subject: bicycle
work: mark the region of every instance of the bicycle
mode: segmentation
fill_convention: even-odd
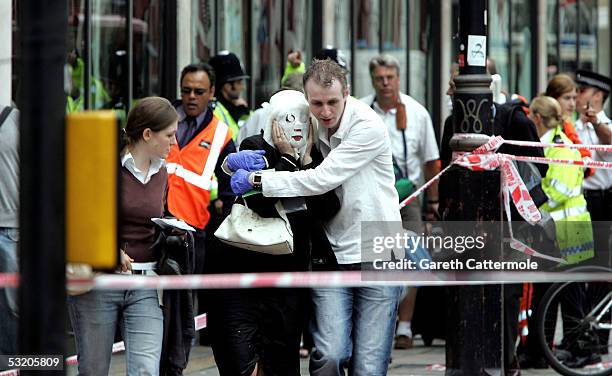
[[[585,375],[598,376],[612,375],[612,346],[610,342],[610,332],[612,328],[612,282],[562,282],[553,284],[544,295],[537,310],[536,316],[538,341],[550,366],[562,375],[571,376],[581,376]],[[604,268],[574,268],[577,271],[611,271]]]

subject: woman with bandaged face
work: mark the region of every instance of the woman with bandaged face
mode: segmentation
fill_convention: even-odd
[[[211,333],[214,356],[221,375],[255,375],[259,372],[267,376],[278,375],[299,375],[299,350],[304,314],[311,309],[308,290],[298,289],[270,289],[245,289],[216,291],[211,293],[212,307],[208,313],[208,323]],[[335,258],[323,229],[322,222],[334,216],[341,206],[334,190],[320,196],[283,198],[264,197],[261,193],[238,198],[246,201],[248,207],[263,217],[279,217],[275,204],[281,200],[293,232],[294,252],[288,255],[270,255],[236,248],[219,242],[215,260],[206,260],[215,264],[214,269],[220,272],[270,272],[332,269],[336,263]],[[315,146],[314,123],[311,119],[307,102],[302,93],[294,90],[283,90],[272,96],[266,109],[268,121],[261,134],[249,137],[242,141],[239,152],[229,155],[223,163],[223,170],[230,175],[273,168],[277,171],[293,171],[317,167],[323,158]]]

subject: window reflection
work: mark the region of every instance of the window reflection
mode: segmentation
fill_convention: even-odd
[[[260,0],[258,1],[253,1],[253,34],[255,50],[253,57],[253,76],[255,91],[255,100],[257,105],[267,100],[280,86],[281,73],[285,58],[281,51],[281,23],[277,21],[281,19],[281,2],[272,0]]]
[[[431,34],[431,15],[428,11],[433,5],[430,0],[417,0],[415,1],[409,1],[409,7],[410,21],[408,25],[410,29],[409,49],[410,51],[410,95],[422,104],[427,107],[428,101],[428,89],[434,64],[427,64],[433,58],[433,50],[428,47],[432,45]]]
[[[125,18],[127,2],[118,2],[110,0],[92,0],[92,9],[91,74],[91,109],[124,109],[127,97],[129,79],[128,75],[126,19]],[[134,31],[138,30],[142,32],[145,27],[141,24],[134,24]]]
[[[576,35],[577,31],[576,26],[577,14],[575,2],[563,1],[559,3],[559,10],[560,54],[560,72],[573,72],[577,69],[576,60]]]
[[[559,56],[557,32],[558,25],[559,9],[557,6],[557,0],[547,0],[546,44],[547,58],[547,80],[550,80],[555,74],[559,73],[559,61],[558,56]]]
[[[373,90],[371,86],[371,81],[368,68],[369,61],[379,53],[379,2],[372,0],[358,0],[353,3],[355,14],[356,23],[355,28],[355,46],[356,44],[354,72],[351,72],[353,76],[353,88],[352,92],[355,97],[362,97],[370,94]]]
[[[192,20],[191,24],[192,30],[192,35],[196,36],[192,39],[192,56],[195,61],[208,61],[214,54],[214,48],[215,44],[214,37],[214,29],[216,26],[216,18],[215,0],[200,0],[195,2],[195,4],[192,8]]]
[[[597,0],[582,0],[579,2],[580,8],[579,34],[580,48],[579,68],[590,70],[597,70],[596,63],[596,51],[598,50],[597,27],[598,23],[597,10]]]
[[[236,54],[244,66],[246,66],[247,50],[245,44],[245,37],[248,26],[248,21],[246,18],[247,10],[251,3],[246,0],[241,1],[233,0],[222,0],[217,2],[219,10],[216,16],[219,20],[218,30],[219,38],[217,47],[218,51],[223,50],[227,50]]]
[[[512,54],[510,62],[512,82],[509,86],[511,94],[517,93],[526,97],[531,97],[537,93],[532,93],[532,68],[531,63],[533,50],[532,49],[531,27],[529,23],[531,10],[530,1],[526,0],[512,0],[512,23],[511,27],[512,43]]]
[[[286,13],[285,18],[285,52],[292,50],[300,50],[302,53],[302,60],[307,66],[311,60],[313,55],[312,46],[312,30],[314,21],[311,6],[311,1],[305,0],[290,0],[285,2]]]
[[[404,91],[407,86],[407,78],[408,76],[406,60],[406,29],[407,25],[406,18],[407,11],[406,6],[406,2],[402,0],[390,0],[383,3],[382,14],[382,37],[383,43],[382,48],[382,52],[392,55],[397,58],[400,64],[400,70],[401,90]]]
[[[510,15],[509,8],[510,2],[507,0],[489,0],[489,21],[496,26],[488,28],[489,36],[488,49],[489,47],[488,56],[494,60],[497,72],[502,78],[502,90],[508,92],[510,85],[510,79],[508,67],[510,63],[509,52],[509,43],[510,39],[509,24],[509,19]]]
[[[134,66],[133,71],[134,75],[133,80],[133,94],[134,98],[139,98],[161,94],[161,74],[162,58],[163,58],[161,45],[162,37],[162,6],[160,0],[134,0],[133,23],[133,56]]]

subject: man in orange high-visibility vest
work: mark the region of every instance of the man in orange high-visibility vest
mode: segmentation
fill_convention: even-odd
[[[214,94],[215,73],[208,64],[191,64],[182,69],[180,81],[181,100],[175,103],[179,118],[177,133],[177,144],[173,146],[167,159],[168,180],[168,190],[167,205],[169,213],[196,228],[194,249],[195,247],[194,273],[202,273],[204,265],[205,242],[205,230],[210,217],[209,208],[214,173],[221,177],[218,181],[219,203],[214,206],[222,208],[224,201],[227,207],[231,206],[234,196],[229,187],[229,182],[221,172],[221,165],[226,155],[235,151],[232,134],[227,125],[214,116],[209,104]]]

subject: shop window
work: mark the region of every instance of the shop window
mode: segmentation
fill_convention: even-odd
[[[434,8],[431,0],[411,0],[409,3],[409,39],[408,43],[410,64],[410,87],[409,94],[423,105],[427,107],[428,103],[428,90],[432,81],[433,74],[438,74],[432,71],[434,64],[430,63],[433,57],[433,43],[431,29],[431,13],[429,10]]]
[[[547,80],[549,80],[559,72],[559,51],[560,47],[558,35],[557,36],[559,13],[558,0],[547,0],[546,27],[545,34],[546,42],[547,64]]]
[[[488,57],[495,62],[496,72],[489,72],[499,74],[502,79],[502,90],[508,92],[511,85],[509,71],[510,59],[509,55],[510,37],[510,32],[509,28],[510,22],[510,2],[507,0],[490,0],[488,5],[489,9],[489,24],[494,26],[488,28]]]
[[[561,0],[559,3],[559,36],[560,40],[559,61],[560,72],[574,72],[577,67],[576,43],[577,29],[577,4],[573,1],[567,1]]]
[[[348,68],[351,69],[351,62],[352,58],[351,51],[351,44],[353,39],[351,33],[353,29],[351,25],[351,0],[324,0],[325,12],[329,15],[324,21],[323,27],[324,27],[323,47],[332,47],[337,49],[342,57],[345,61]],[[353,87],[354,85],[352,81],[352,72],[349,71],[349,81]],[[312,53],[317,53],[317,50]],[[354,90],[351,87],[351,92]]]
[[[122,2],[110,0],[92,0],[91,37],[91,75],[90,79],[91,109],[124,109],[127,103],[129,78],[128,73],[128,55],[126,13],[127,2]],[[134,27],[134,31],[146,32],[146,26],[140,24]]]
[[[355,15],[354,35],[355,41],[355,60],[353,76],[353,88],[352,92],[355,97],[363,97],[373,92],[368,66],[371,59],[379,54],[379,34],[380,30],[379,19],[379,1],[375,0],[355,0],[353,4]]]
[[[578,68],[596,71],[597,69],[597,51],[599,51],[598,44],[598,15],[597,0],[580,0],[579,4],[580,8],[580,19],[579,24],[577,27],[579,35],[579,51]]]
[[[408,65],[406,60],[407,50],[406,34],[407,26],[407,2],[403,0],[392,0],[383,2],[382,17],[382,48],[383,53],[389,54],[397,58],[400,64],[400,74],[401,90],[406,91],[408,80],[408,74],[407,69]]]
[[[537,93],[532,93],[532,75],[532,55],[534,47],[532,44],[532,32],[530,23],[532,7],[532,2],[528,0],[512,0],[511,4],[512,8],[512,26],[511,24],[512,55],[510,58],[510,75],[512,82],[509,86],[510,94],[517,93],[529,98]]]
[[[215,53],[215,35],[214,31],[217,26],[217,14],[214,0],[197,0],[192,7],[191,17],[192,39],[191,49],[192,49],[191,55],[194,61],[198,61],[207,62]]]
[[[302,61],[308,66],[313,57],[312,44],[312,39],[314,19],[313,17],[311,1],[305,0],[287,0],[285,4],[284,29],[284,36],[285,42],[284,47],[285,51],[284,55],[286,60],[286,55],[289,50],[299,50],[302,55]]]
[[[139,98],[161,94],[161,69],[163,56],[161,47],[163,26],[162,23],[162,5],[160,0],[134,0],[133,19],[132,18],[133,28],[133,94],[134,98]]]
[[[255,107],[267,100],[280,87],[281,73],[284,67],[285,57],[281,46],[282,35],[281,30],[282,5],[280,0],[259,0],[253,2],[253,9],[252,13],[253,17],[252,24],[253,44],[254,48],[253,55],[252,77],[255,93]]]

